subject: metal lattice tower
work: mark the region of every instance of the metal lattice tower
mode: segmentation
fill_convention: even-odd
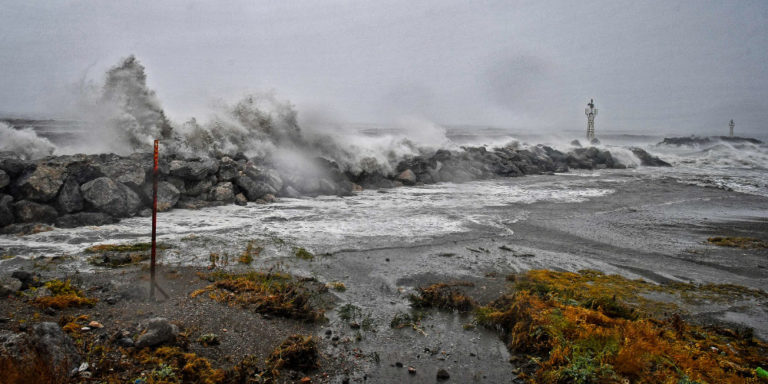
[[[598,113],[598,109],[595,107],[593,99],[591,99],[587,106],[585,110],[585,114],[588,120],[587,131],[587,140],[591,142],[595,137],[594,120]]]
[[[729,124],[730,130],[730,137],[733,137],[734,135],[734,130],[735,124],[733,120],[734,119],[731,119]]]

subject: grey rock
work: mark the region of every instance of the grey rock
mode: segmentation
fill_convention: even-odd
[[[437,372],[436,377],[438,381],[448,380],[450,377],[449,373],[444,369],[439,369]]]
[[[165,318],[152,318],[147,322],[146,330],[137,340],[135,344],[137,348],[153,347],[174,341],[179,332],[178,327],[172,324]]]
[[[249,201],[255,201],[267,194],[274,194],[277,192],[268,184],[264,182],[257,181],[247,175],[242,175],[238,176],[235,180],[235,184],[241,188],[244,192]]]
[[[230,182],[226,181],[218,184],[210,190],[210,200],[217,201],[230,202],[234,200],[234,185]]]
[[[10,177],[5,171],[1,170],[0,171],[0,189],[4,188],[5,187],[10,184]]]
[[[6,152],[0,152],[0,170],[4,171],[12,178],[14,178],[34,170],[36,166],[34,162],[22,159],[17,153],[5,151]]]
[[[45,164],[37,165],[35,170],[20,177],[15,184],[16,189],[24,199],[46,202],[55,198],[64,182],[67,175],[66,168],[50,166]]]
[[[179,160],[174,160],[170,162],[170,167],[169,169],[170,175],[189,180],[202,180],[208,176],[216,173],[219,168],[219,164],[218,160],[212,159],[204,159],[202,160],[193,160],[189,161]]]
[[[406,185],[413,185],[415,184],[417,180],[416,176],[411,169],[406,169],[398,175],[396,179]]]
[[[212,205],[212,203],[198,198],[183,197],[178,200],[176,207],[182,209],[199,209],[207,207]]]
[[[108,214],[100,212],[78,212],[78,213],[63,215],[56,219],[55,226],[61,228],[72,228],[82,226],[98,226],[116,223],[118,220]]]
[[[15,216],[13,212],[13,199],[10,195],[0,194],[0,228],[15,222]]]
[[[140,188],[146,181],[147,172],[152,166],[152,161],[150,158],[142,159],[143,154],[137,154],[130,157],[122,157],[112,154],[101,157],[94,165],[103,175],[110,178],[119,183],[127,185],[133,188]]]
[[[638,157],[641,161],[641,165],[646,166],[665,167],[669,167],[672,165],[665,161],[664,161],[659,158],[655,156],[650,155],[648,152],[641,148],[636,147],[632,147],[628,149],[630,149],[636,157]]]
[[[243,193],[239,193],[235,195],[234,202],[237,205],[242,206],[246,206],[248,201],[246,197]]]
[[[172,183],[165,181],[158,181],[157,206],[159,212],[167,211],[174,207],[178,203],[180,196],[180,191]],[[147,201],[152,202],[153,194],[153,184],[146,184],[143,189]]]
[[[98,210],[116,217],[122,217],[135,215],[141,209],[141,201],[138,195],[128,187],[108,177],[101,177],[84,184],[80,187],[84,200]]]
[[[56,202],[56,206],[61,213],[70,213],[79,211],[83,209],[84,204],[82,196],[80,192],[80,186],[74,177],[68,177],[59,192]]]
[[[22,223],[31,223],[35,222],[46,223],[53,223],[58,215],[58,212],[51,206],[26,200],[22,200],[13,204],[15,218]]]
[[[210,178],[206,178],[206,179],[198,181],[191,181],[186,184],[185,190],[185,194],[191,196],[199,196],[209,192],[215,183]]]
[[[164,180],[174,185],[179,192],[183,194],[186,193],[185,185],[185,181],[183,179],[176,177],[171,176]]]
[[[230,181],[234,179],[238,174],[241,168],[239,164],[235,161],[229,157],[224,156],[226,157],[222,157],[217,175],[218,181]]]
[[[70,372],[79,365],[81,358],[71,338],[62,331],[58,324],[51,322],[42,322],[32,326],[31,333],[32,343],[42,359],[48,362],[51,366],[57,369],[61,369],[65,372]]]
[[[18,280],[21,284],[18,290],[23,291],[28,289],[31,287],[39,287],[44,284],[40,281],[39,275],[30,272],[18,270],[12,273],[11,277]]]
[[[124,337],[117,339],[115,342],[116,345],[122,347],[130,348],[134,347],[135,344],[133,340],[129,337]]]

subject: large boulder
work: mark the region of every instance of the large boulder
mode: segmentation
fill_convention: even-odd
[[[178,203],[180,196],[180,192],[172,183],[165,181],[158,181],[158,195],[157,193],[158,200],[158,211],[167,211],[174,207]],[[143,191],[148,201],[151,202],[153,197],[153,184],[146,184]]]
[[[219,169],[217,175],[218,181],[230,181],[237,177],[239,172],[242,168],[240,164],[229,157],[226,156],[221,158],[220,163]]]
[[[82,226],[98,226],[116,223],[118,220],[108,214],[100,212],[80,212],[76,213],[64,215],[56,219],[55,226],[61,228],[72,228]]]
[[[242,174],[235,179],[235,184],[242,189],[247,197],[249,201],[255,201],[261,198],[267,194],[276,194],[277,192],[268,184],[262,181],[257,181],[250,177],[244,174]]]
[[[636,157],[640,158],[641,165],[646,166],[665,167],[669,167],[672,165],[667,162],[655,156],[653,156],[643,149],[636,147],[631,147],[630,149]]]
[[[119,183],[127,185],[133,188],[140,188],[146,180],[147,171],[152,167],[151,160],[142,158],[142,154],[135,154],[138,156],[123,157],[112,154],[104,155],[98,157],[98,161],[95,162],[95,167],[105,176],[110,178]]]
[[[43,202],[49,201],[55,198],[66,178],[67,174],[65,167],[50,166],[46,164],[39,164],[34,171],[26,174],[17,179],[15,186],[21,198]]]
[[[213,201],[232,202],[234,199],[234,187],[233,183],[229,182],[222,182],[213,187],[210,191],[210,195],[209,199]]]
[[[401,182],[406,185],[413,185],[417,182],[416,176],[414,173],[411,169],[407,169],[403,171],[397,176],[396,180]]]
[[[80,192],[80,186],[74,177],[70,176],[67,179],[61,189],[56,200],[56,206],[61,213],[70,213],[80,211],[82,210],[84,205],[82,196]]]
[[[0,194],[0,227],[6,226],[15,222],[15,216],[13,210],[13,199],[10,195]]]
[[[27,200],[22,200],[13,204],[14,214],[17,221],[24,223],[40,222],[41,223],[53,223],[58,215],[58,212],[51,206],[34,202]]]
[[[178,327],[172,324],[165,318],[158,318],[149,319],[144,332],[137,340],[135,344],[137,348],[153,347],[174,341],[179,332]]]
[[[197,181],[197,180],[190,181],[185,184],[185,190],[184,194],[191,196],[199,196],[208,193],[213,186],[216,182],[210,178],[207,178],[202,180]]]
[[[10,184],[10,177],[5,171],[1,170],[0,171],[0,189],[4,188],[5,187]]]
[[[141,199],[135,192],[128,187],[108,177],[101,177],[84,184],[80,187],[82,195],[85,201],[97,210],[111,215],[117,217],[122,217],[135,215],[141,209]]]
[[[219,168],[219,164],[218,160],[208,158],[200,160],[192,160],[188,161],[180,160],[175,160],[171,161],[169,171],[170,175],[182,178],[188,180],[202,180],[208,176],[216,173]]]
[[[32,172],[35,168],[35,163],[31,161],[22,159],[17,153],[5,151],[0,153],[0,170],[5,171],[12,179],[25,173]]]
[[[57,324],[52,322],[36,323],[29,333],[15,333],[8,331],[0,331],[0,366],[3,382],[14,383],[69,383],[71,372],[77,368],[82,358],[78,353],[71,338],[63,332]]]

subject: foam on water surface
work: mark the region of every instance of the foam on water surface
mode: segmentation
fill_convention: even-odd
[[[510,235],[509,225],[526,217],[525,205],[537,202],[576,202],[613,193],[612,189],[592,187],[587,178],[561,178],[557,176],[519,179],[501,179],[458,184],[449,183],[375,191],[365,191],[349,197],[330,196],[301,199],[281,199],[277,203],[265,205],[251,204],[245,207],[230,205],[194,210],[178,209],[158,214],[158,240],[179,243],[186,236],[204,236],[211,247],[226,248],[227,244],[240,244],[250,239],[279,238],[317,252],[331,252],[343,249],[362,249],[419,243],[447,235],[480,231]],[[0,248],[21,256],[52,256],[81,253],[84,248],[95,244],[145,241],[149,239],[150,218],[136,217],[111,225],[56,230],[22,237],[0,235]],[[170,252],[178,255],[186,263],[190,252]],[[191,258],[203,262],[208,261],[200,250],[200,256]],[[508,209],[514,205],[519,205],[518,209]]]

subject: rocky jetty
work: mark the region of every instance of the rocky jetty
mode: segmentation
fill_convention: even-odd
[[[223,204],[269,203],[277,197],[332,195],[344,196],[362,188],[370,189],[443,182],[463,182],[480,179],[566,172],[571,168],[588,169],[626,168],[608,152],[595,147],[576,148],[567,153],[542,145],[526,148],[510,146],[488,150],[484,147],[467,147],[455,151],[439,150],[429,155],[409,157],[399,162],[394,173],[364,172],[355,174],[341,169],[335,162],[320,158],[314,159],[314,171],[310,174],[281,170],[268,160],[248,158],[241,154],[216,158],[202,157],[161,156],[159,170],[158,207],[162,212],[174,208],[194,209]],[[0,153],[0,233],[24,233],[48,229],[50,225],[63,228],[114,223],[121,218],[150,215],[152,189],[152,153],[135,153],[127,157],[112,154],[52,156],[35,161],[25,160],[13,153]],[[668,164],[636,147],[633,151],[641,160],[643,165],[658,166]]]
[[[741,137],[719,136],[711,136],[707,137],[695,136],[690,136],[688,137],[680,137],[664,138],[658,145],[690,146],[696,146],[716,144],[718,142],[724,142],[742,144],[740,143],[760,144],[764,143],[758,139]]]

